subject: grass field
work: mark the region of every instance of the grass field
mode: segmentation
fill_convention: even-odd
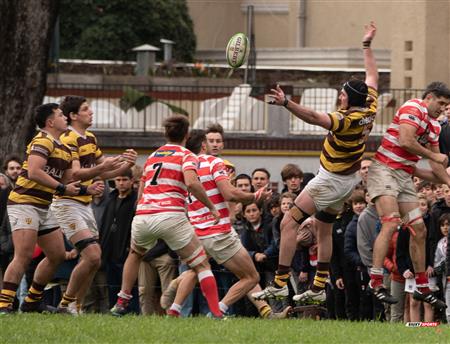
[[[78,317],[55,315],[39,315],[17,314],[0,317],[0,343],[138,343],[312,343],[316,344],[321,343],[335,344],[340,343],[409,343],[450,343],[450,325],[441,325],[435,328],[409,328],[401,324],[335,321],[319,321],[294,319],[282,320],[267,320],[244,318],[233,318],[222,321],[205,318],[173,319],[174,318],[126,316],[120,319],[105,315],[85,315]]]

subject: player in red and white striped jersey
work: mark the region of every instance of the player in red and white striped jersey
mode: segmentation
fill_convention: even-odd
[[[111,314],[119,316],[125,314],[131,297],[131,290],[136,281],[141,260],[144,254],[154,246],[159,238],[164,240],[171,249],[176,252],[196,273],[202,290],[212,314],[216,317],[223,317],[219,307],[217,286],[204,250],[195,234],[194,229],[186,217],[185,210],[188,191],[203,203],[209,211],[208,215],[214,225],[218,223],[220,216],[214,205],[209,199],[198,179],[197,170],[197,157],[184,147],[188,137],[189,121],[184,115],[175,115],[165,120],[164,125],[167,144],[156,150],[148,159],[145,165],[139,189],[139,201],[135,217],[132,224],[132,234],[130,252],[125,263],[121,289],[117,303],[112,309]]]
[[[413,175],[415,164],[422,158],[418,153],[402,148],[399,141],[400,135],[400,124],[407,124],[415,129],[415,135],[419,144],[424,145],[429,144],[432,146],[438,146],[439,135],[441,128],[439,122],[434,118],[429,116],[425,101],[418,99],[412,99],[403,104],[395,115],[383,138],[380,146],[375,155],[375,159],[393,169],[401,169]]]
[[[409,100],[400,107],[382,140],[381,144],[376,153],[375,160],[369,168],[368,179],[368,191],[372,201],[374,201],[382,224],[381,230],[375,242],[373,250],[373,265],[370,271],[371,280],[369,286],[373,293],[380,301],[392,304],[399,301],[391,296],[383,284],[383,264],[391,237],[400,224],[407,228],[411,231],[410,251],[414,269],[417,288],[413,295],[415,299],[430,303],[436,308],[446,308],[445,303],[433,296],[428,286],[428,278],[425,271],[425,247],[426,231],[412,178],[413,174],[434,182],[450,184],[450,178],[445,169],[448,163],[448,159],[446,155],[439,153],[439,142],[440,126],[436,119],[450,101],[450,91],[444,83],[434,82],[428,86],[422,98]],[[428,159],[432,169],[428,170],[417,168],[416,164],[422,157]]]
[[[220,213],[220,221],[215,225],[211,219],[208,209],[197,199],[193,196],[190,197],[188,205],[188,213],[190,221],[194,226],[197,235],[200,239],[208,254],[219,263],[223,265],[238,277],[239,281],[232,286],[219,304],[221,311],[225,314],[230,306],[244,296],[262,290],[258,283],[259,275],[247,251],[242,245],[238,236],[231,226],[227,201],[249,203],[269,198],[272,192],[263,187],[255,193],[244,192],[236,188],[230,183],[223,160],[211,155],[205,155],[206,152],[210,152],[205,133],[201,130],[191,131],[191,135],[186,145],[193,153],[200,153],[198,158],[199,162],[198,173],[201,182],[207,194]],[[168,311],[168,315],[178,315],[176,310],[182,305],[195,286],[196,280],[195,274],[191,271],[186,271],[176,281],[178,288],[174,301]],[[271,307],[264,301],[257,301],[250,297],[250,299],[258,309],[262,317],[287,317],[288,308],[282,313],[272,313]]]

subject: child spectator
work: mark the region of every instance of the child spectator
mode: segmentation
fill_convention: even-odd
[[[437,244],[434,259],[434,272],[436,277],[436,281],[438,286],[440,290],[441,296],[445,294],[446,305],[447,303],[446,315],[446,319],[448,323],[450,320],[450,307],[448,307],[450,304],[450,286],[448,285],[445,270],[447,251],[447,244],[450,222],[450,213],[444,213],[439,219],[439,226],[441,234],[441,237]]]

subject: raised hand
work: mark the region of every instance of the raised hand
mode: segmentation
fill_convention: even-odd
[[[255,202],[257,202],[261,200],[265,201],[269,199],[272,195],[272,190],[267,190],[267,185],[266,185],[254,193],[255,198]]]
[[[376,31],[377,29],[375,24],[372,20],[369,24],[364,26],[365,30],[365,34],[363,38],[363,42],[372,41],[376,34]]]
[[[121,167],[122,163],[121,156],[118,156],[114,157],[106,157],[102,163],[104,171],[111,171]]]
[[[135,165],[137,157],[137,152],[132,149],[127,149],[121,156],[121,160],[126,162],[133,166],[134,165]]]
[[[270,99],[269,104],[276,105],[285,105],[285,103],[287,99],[284,92],[278,84],[276,87],[276,89],[271,89],[272,94],[267,95],[272,99],[271,101]]]

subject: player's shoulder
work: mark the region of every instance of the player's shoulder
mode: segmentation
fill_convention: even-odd
[[[67,129],[61,136],[60,139],[64,144],[71,145],[77,145],[77,141],[79,136],[75,131],[71,129]]]
[[[55,144],[55,139],[50,135],[45,132],[41,131],[39,133],[34,136],[31,142],[31,145],[37,144],[45,147],[53,149],[53,148]]]
[[[85,134],[86,137],[91,139],[95,141],[96,143],[96,136],[94,135],[95,134],[89,131],[86,131]]]
[[[411,99],[407,101],[399,108],[399,113],[406,113],[417,116],[417,117],[424,118],[427,116],[428,112],[426,105],[421,99]]]

